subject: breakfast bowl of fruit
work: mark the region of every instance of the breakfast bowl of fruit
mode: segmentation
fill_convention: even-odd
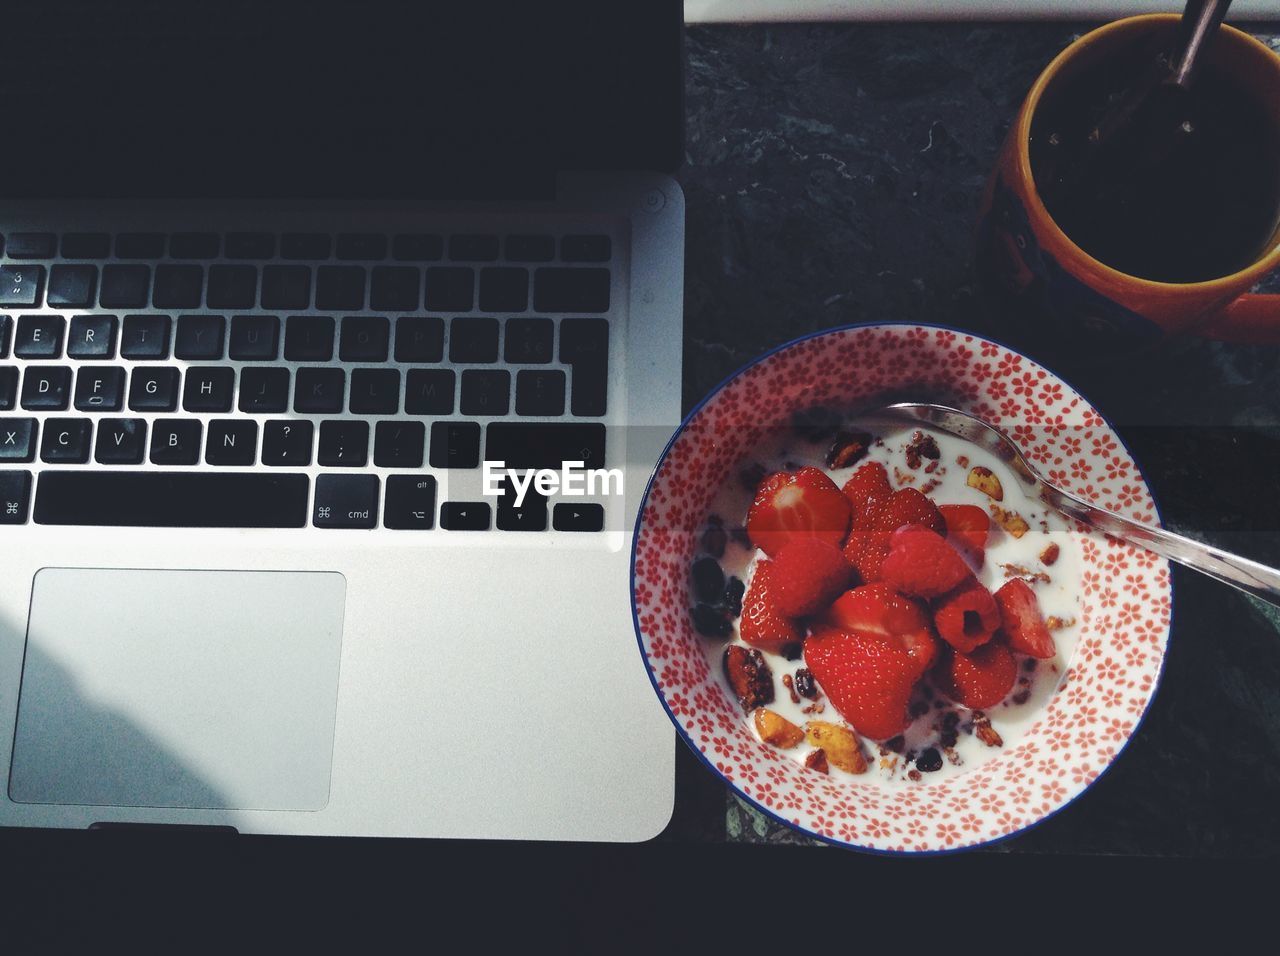
[[[1056,374],[1001,344],[959,331],[922,325],[888,324],[835,329],[784,345],[730,377],[694,410],[672,438],[646,489],[633,540],[632,597],[637,638],[653,685],[682,739],[735,791],[772,817],[825,841],[874,852],[949,852],[1006,838],[1064,808],[1104,772],[1130,739],[1153,697],[1163,662],[1172,610],[1168,562],[1059,514],[1030,491],[1019,464],[950,432],[874,413],[895,401],[942,402],[992,424],[1016,443],[1027,464],[1063,491],[1145,524],[1158,524],[1156,506],[1132,456],[1097,410]]]

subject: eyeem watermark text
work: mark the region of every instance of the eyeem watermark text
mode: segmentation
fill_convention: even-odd
[[[499,496],[504,492],[503,481],[509,479],[515,495],[514,506],[520,508],[530,487],[545,496],[582,497],[613,494],[621,495],[623,491],[623,472],[619,469],[587,469],[583,461],[564,461],[560,470],[548,469],[507,469],[505,461],[487,461],[483,461],[483,495]]]

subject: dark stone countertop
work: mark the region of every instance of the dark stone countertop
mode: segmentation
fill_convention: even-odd
[[[797,336],[829,327],[867,321],[923,321],[963,327],[1017,344],[1022,331],[987,303],[971,276],[972,238],[980,189],[1024,92],[1052,56],[1090,24],[811,25],[703,26],[688,30],[688,157],[680,176],[688,208],[684,397],[686,409],[752,357]],[[1108,773],[1068,809],[992,851],[1202,857],[1274,855],[1280,846],[1280,614],[1220,584],[1175,569],[1175,614],[1165,673],[1152,707],[1131,744]],[[1169,526],[1272,563],[1280,563],[1280,505],[1275,492],[1280,464],[1280,349],[1182,340],[1142,353],[1075,358],[1032,351],[1033,357],[1062,372],[1115,423],[1142,466]],[[667,838],[782,842],[806,841],[749,810],[692,761],[682,758],[677,815]],[[1278,47],[1277,28],[1253,26],[1254,32]]]

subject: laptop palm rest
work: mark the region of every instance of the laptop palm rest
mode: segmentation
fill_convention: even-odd
[[[319,810],[328,803],[346,586],[342,574],[319,572],[164,571],[45,568],[35,575],[9,783],[9,798],[24,803],[231,809]]]

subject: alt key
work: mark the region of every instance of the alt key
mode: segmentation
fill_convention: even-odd
[[[315,498],[312,513],[313,525],[318,528],[337,529],[372,529],[377,525],[380,479],[373,475],[322,475],[317,478]]]
[[[388,477],[384,521],[385,528],[400,530],[430,530],[434,525],[436,490],[436,479],[429,475],[398,475]]]

